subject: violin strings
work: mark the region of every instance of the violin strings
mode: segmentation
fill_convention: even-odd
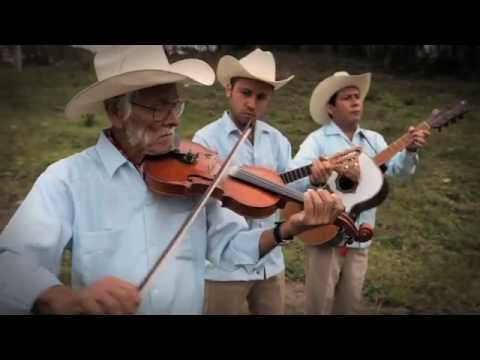
[[[239,169],[237,173],[234,177],[238,177],[240,179],[258,186],[262,188],[277,194],[283,195],[289,198],[303,203],[303,194],[300,192],[281,185],[275,183],[264,179],[256,175],[242,169]]]
[[[291,197],[298,200],[303,200],[303,194],[297,191],[262,178],[245,170],[239,170],[248,178],[258,181],[259,185],[264,186],[268,190],[274,191],[280,194]]]

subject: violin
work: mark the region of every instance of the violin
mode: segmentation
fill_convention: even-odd
[[[187,140],[182,140],[174,151],[163,155],[146,157],[143,163],[144,178],[149,189],[155,193],[170,196],[201,196],[212,183],[222,165],[222,161],[218,157],[216,152],[212,151],[201,145]],[[270,216],[278,209],[284,208],[287,201],[298,203],[301,212],[304,199],[303,193],[287,187],[278,173],[268,168],[253,166],[231,166],[225,176],[213,190],[212,197],[221,201],[223,206],[247,218],[264,218]],[[361,241],[367,234],[358,231],[353,220],[346,213],[342,213],[335,221],[335,225],[341,228],[348,237]]]

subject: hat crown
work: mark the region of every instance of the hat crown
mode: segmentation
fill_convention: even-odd
[[[338,71],[340,72],[335,72],[333,76],[337,77],[344,76],[350,76],[350,74],[348,72],[344,71]]]
[[[117,75],[129,72],[141,70],[167,70],[170,65],[162,45],[123,45],[121,46],[113,46],[97,53],[94,60],[94,65],[98,82]]]
[[[249,72],[253,75],[261,77],[275,81],[276,66],[274,58],[272,53],[268,51],[264,51],[258,48],[243,58],[239,60],[240,64]]]

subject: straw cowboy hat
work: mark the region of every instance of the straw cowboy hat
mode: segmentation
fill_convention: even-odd
[[[230,83],[230,78],[238,77],[258,80],[269,84],[273,86],[276,91],[285,85],[294,78],[294,74],[285,80],[276,80],[276,67],[274,58],[271,52],[262,50],[257,48],[251,53],[239,60],[229,55],[223,56],[220,60],[217,69],[217,76],[220,83],[226,88]]]
[[[74,118],[84,114],[98,112],[104,110],[103,102],[107,99],[133,91],[162,84],[181,82],[189,83],[190,82],[202,85],[212,85],[216,78],[213,70],[206,62],[196,59],[185,59],[171,64],[169,63],[162,45],[119,45],[107,47],[95,54],[94,65],[98,81],[75,95],[66,106],[65,114],[69,118]]]
[[[340,90],[347,87],[354,86],[359,89],[361,98],[363,101],[368,93],[371,81],[371,73],[367,73],[359,75],[350,75],[348,72],[343,71],[335,73],[318,84],[312,94],[310,101],[310,113],[313,119],[316,123],[321,124],[330,119],[328,115],[327,106],[328,102],[333,95]]]

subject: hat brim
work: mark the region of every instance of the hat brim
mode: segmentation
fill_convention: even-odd
[[[358,88],[360,93],[360,97],[363,101],[368,93],[371,81],[371,72],[359,75],[339,76],[333,76],[326,79],[317,85],[312,94],[310,101],[310,113],[313,120],[318,124],[322,124],[329,120],[327,108],[328,101],[335,93],[344,88],[353,86]]]
[[[76,94],[68,103],[65,110],[65,115],[71,119],[76,118],[84,114],[100,112],[104,110],[104,101],[110,98],[128,93],[137,90],[164,84],[182,82],[209,86],[213,84],[215,80],[215,75],[209,65],[198,59],[185,59],[171,64],[167,70],[152,69],[134,71],[121,74],[95,83]]]
[[[232,56],[226,55],[220,59],[217,68],[217,76],[218,80],[225,88],[229,85],[232,78],[238,77],[251,79],[261,81],[269,84],[273,86],[274,90],[278,90],[285,85],[295,77],[292,75],[286,79],[274,81],[265,78],[261,76],[253,74],[244,68],[238,60]]]

